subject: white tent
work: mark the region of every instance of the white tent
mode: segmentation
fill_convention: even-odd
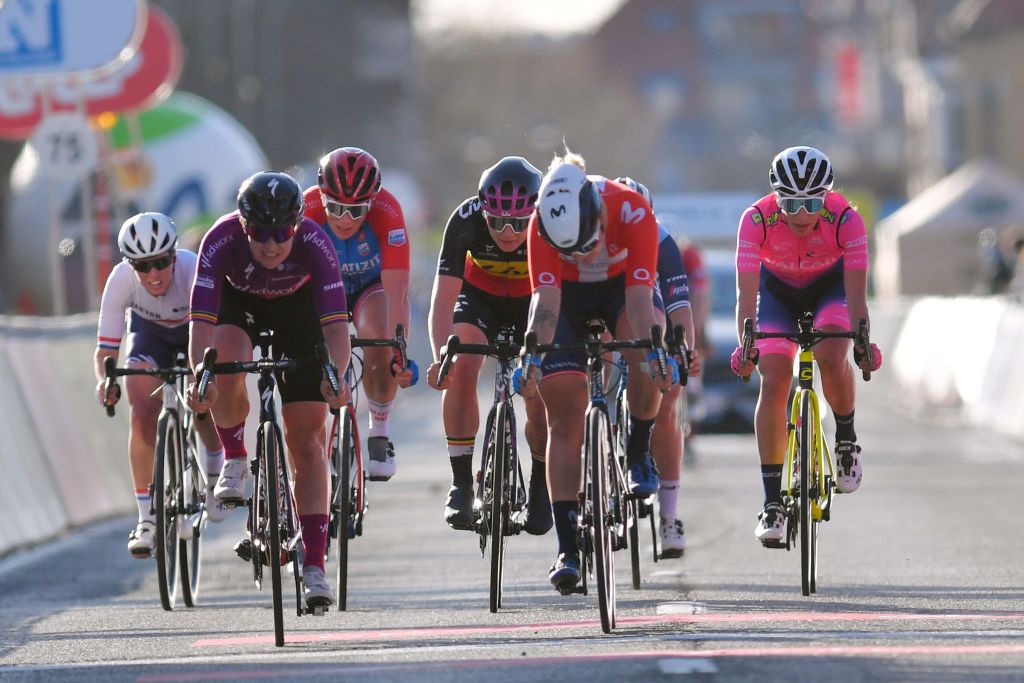
[[[979,254],[979,232],[990,227],[998,233],[1024,223],[1024,184],[1008,170],[989,160],[980,159],[971,161],[923,192],[878,224],[874,265],[875,292],[881,297],[966,294],[971,292],[978,278],[981,262]]]

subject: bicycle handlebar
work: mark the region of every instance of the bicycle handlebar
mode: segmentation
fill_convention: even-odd
[[[650,326],[650,339],[614,340],[606,342],[600,339],[600,334],[603,330],[603,325],[598,329],[592,328],[586,341],[567,344],[537,344],[536,333],[532,331],[527,333],[522,349],[522,371],[525,382],[537,354],[556,350],[571,351],[585,350],[588,359],[599,358],[604,352],[625,349],[653,349],[657,352],[658,370],[662,379],[667,378],[667,356],[664,348],[661,328],[658,324]]]
[[[464,344],[457,335],[450,335],[445,344],[440,349],[439,359],[441,364],[438,374],[438,384],[442,383],[450,370],[450,366],[456,354],[467,354],[492,356],[500,360],[510,360],[520,355],[522,348],[518,345],[511,343],[479,344]]]
[[[116,378],[122,376],[148,376],[157,377],[166,382],[173,382],[177,377],[193,375],[191,368],[181,366],[177,366],[166,368],[156,368],[152,367],[140,368],[116,367],[115,357],[107,356],[104,360],[104,380],[105,384],[104,391],[107,395],[113,390],[117,390],[120,394],[120,389],[116,382]],[[110,418],[115,415],[115,405],[105,405],[107,414]]]
[[[754,331],[752,318],[745,318],[744,323],[744,329],[741,347],[741,363],[749,359],[756,365],[759,359],[758,355],[751,355],[755,340],[764,339],[786,339],[804,347],[809,347],[824,339],[835,338],[843,338],[852,339],[855,345],[863,348],[869,362],[869,366],[873,365],[874,360],[869,338],[867,323],[865,319],[860,319],[857,331],[832,332],[813,329],[807,319],[801,320],[800,330],[796,332],[772,332]],[[872,371],[866,370],[861,370],[864,381],[870,381]],[[745,376],[743,381],[749,381],[749,376]]]
[[[329,350],[324,342],[318,342],[315,347],[315,353],[319,362],[335,396],[340,393],[340,382],[337,371]],[[340,409],[330,408],[331,415],[339,415]]]
[[[666,344],[669,354],[679,358],[679,370],[680,384],[685,387],[687,385],[690,365],[691,361],[691,352],[687,345],[684,334],[685,330],[681,324],[677,324],[672,329],[672,336],[666,339]]]

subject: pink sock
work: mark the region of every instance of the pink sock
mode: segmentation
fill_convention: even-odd
[[[304,548],[304,557],[303,566],[317,566],[323,570],[327,540],[329,516],[325,514],[300,515],[300,523]]]
[[[225,458],[227,460],[248,458],[244,443],[244,422],[240,424],[232,427],[222,427],[218,425],[216,429],[219,435],[224,448]]]

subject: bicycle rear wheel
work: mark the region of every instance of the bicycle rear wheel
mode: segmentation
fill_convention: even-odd
[[[608,505],[610,485],[608,478],[608,458],[612,457],[608,429],[607,415],[599,410],[592,410],[588,413],[586,441],[585,447],[589,455],[589,464],[592,474],[591,498],[596,577],[598,586],[598,598],[602,629],[606,633],[610,633],[615,624],[615,584],[613,550],[613,527]]]
[[[343,611],[347,609],[347,591],[349,542],[356,529],[358,488],[361,484],[356,482],[354,477],[359,469],[356,465],[359,457],[359,445],[354,413],[350,407],[345,407],[341,413],[340,426],[340,450],[337,455],[339,466],[338,514],[337,561],[336,575],[337,583],[337,609]]]
[[[195,456],[195,436],[193,432],[185,441],[191,446],[184,454],[182,496],[183,512],[179,517],[182,523],[191,525],[191,537],[180,541],[179,551],[182,597],[186,606],[193,607],[198,603],[202,553],[202,527],[200,523],[205,484],[199,469],[202,465]]]
[[[489,606],[492,613],[496,612],[501,605],[505,540],[511,511],[514,501],[508,499],[515,494],[509,485],[509,473],[511,462],[511,423],[508,413],[508,407],[504,402],[497,405],[492,441],[493,451],[490,511],[490,581]]]
[[[812,591],[813,575],[815,560],[814,556],[816,548],[814,543],[813,516],[811,488],[814,481],[813,441],[816,437],[816,428],[812,423],[811,398],[809,391],[803,391],[801,395],[800,414],[799,451],[798,451],[800,479],[799,512],[799,529],[801,556],[801,587],[803,595],[808,596]]]
[[[275,638],[275,646],[284,646],[284,626],[282,580],[281,572],[280,501],[280,467],[281,463],[275,424],[271,422],[265,422],[260,429],[261,455],[260,468],[263,474],[263,481],[265,488],[260,492],[266,496],[264,501],[266,513],[260,533],[262,537],[264,554],[270,566]],[[256,545],[254,541],[253,546],[254,555],[256,552]]]
[[[180,478],[181,444],[177,413],[172,410],[163,411],[159,419],[155,454],[152,498],[156,519],[155,546],[161,604],[166,611],[172,611],[176,601],[179,540],[177,532],[177,505],[180,495]]]

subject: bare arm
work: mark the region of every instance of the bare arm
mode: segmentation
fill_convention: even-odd
[[[213,346],[215,325],[205,322],[193,320],[189,325],[189,347],[188,351],[190,363],[193,370],[202,362],[205,348]]]
[[[866,297],[867,270],[858,270],[844,269],[844,282],[851,330],[856,332],[858,324],[861,319],[867,320],[870,329],[870,321],[867,308]]]
[[[428,323],[431,347],[434,361],[439,359],[441,346],[445,344],[453,329],[454,307],[462,286],[462,279],[452,276],[437,274],[434,280],[428,317]]]
[[[742,344],[744,320],[747,318],[756,319],[757,307],[757,298],[760,280],[760,272],[737,272],[737,301],[736,314],[737,336],[738,343]]]
[[[119,354],[118,350],[100,348],[96,348],[94,356],[94,373],[97,381],[102,382],[105,378],[104,363],[106,357],[112,357],[117,360]]]
[[[350,363],[351,345],[349,330],[349,325],[347,322],[328,325],[322,328],[324,339],[333,360],[337,367],[339,372],[343,373]]]
[[[639,284],[626,287],[625,297],[626,313],[631,328],[636,338],[646,338],[652,326],[658,323],[654,313],[655,309],[652,296],[653,292],[652,288],[644,284]],[[691,334],[692,330],[688,328],[686,333]]]
[[[694,316],[690,306],[683,306],[673,311],[669,316],[669,322],[673,327],[676,325],[682,325],[684,329],[684,336],[686,340],[687,347],[691,350],[695,348],[696,333],[694,325]]]
[[[409,286],[409,270],[388,269],[381,271],[381,280],[386,300],[386,309],[387,329],[389,334],[393,333],[397,324],[401,324],[405,331],[405,335],[408,340],[409,334],[410,306],[408,290]]]
[[[527,331],[535,332],[538,344],[550,344],[554,338],[560,312],[561,292],[559,288],[549,285],[541,285],[534,290],[531,299]]]

